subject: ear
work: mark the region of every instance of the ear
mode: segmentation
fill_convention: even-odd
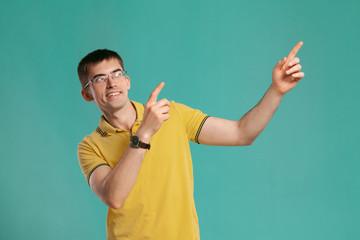
[[[93,97],[92,96],[87,90],[83,89],[81,90],[81,94],[85,100],[86,101],[88,102],[93,101]]]
[[[131,85],[130,84],[130,80],[129,76],[126,76],[127,90],[129,90]]]

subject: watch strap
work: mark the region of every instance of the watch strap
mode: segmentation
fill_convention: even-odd
[[[137,148],[150,149],[150,144],[147,144],[141,141],[139,137],[136,135],[135,135],[131,137],[130,142],[130,146],[134,148]]]
[[[138,147],[141,148],[147,149],[150,150],[150,144],[147,144],[143,142],[140,140]]]

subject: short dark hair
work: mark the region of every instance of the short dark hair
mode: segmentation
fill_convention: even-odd
[[[99,49],[92,52],[87,55],[80,61],[77,69],[80,82],[82,86],[83,89],[86,84],[87,84],[88,79],[89,67],[101,62],[104,60],[115,59],[119,62],[122,68],[122,70],[124,70],[124,66],[123,61],[119,54],[114,51],[113,51],[106,49]]]

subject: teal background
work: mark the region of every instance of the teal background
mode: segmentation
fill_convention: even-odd
[[[272,68],[299,41],[305,42],[299,53],[305,76],[298,85],[286,95],[272,120],[253,145],[245,147],[216,147],[191,144],[194,165],[195,197],[202,239],[277,239],[360,239],[360,197],[359,102],[360,4],[359,0],[335,1],[163,1],[12,1],[0,0],[1,131],[0,206],[0,239],[105,239],[106,206],[93,194],[81,172],[76,153],[78,143],[96,128],[101,114],[95,105],[82,100],[76,69],[78,61],[89,52],[101,48],[113,49],[122,56],[132,84],[130,98],[144,103],[155,86],[162,80],[166,84],[160,96],[200,109],[209,115],[236,120],[257,104],[271,83]]]

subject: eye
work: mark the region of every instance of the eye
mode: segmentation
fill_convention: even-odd
[[[96,78],[95,77],[94,81],[100,83],[100,82],[104,82],[105,81],[105,77],[103,76],[101,76]]]
[[[122,76],[122,72],[120,71],[114,73],[114,77],[116,77],[117,78]]]

